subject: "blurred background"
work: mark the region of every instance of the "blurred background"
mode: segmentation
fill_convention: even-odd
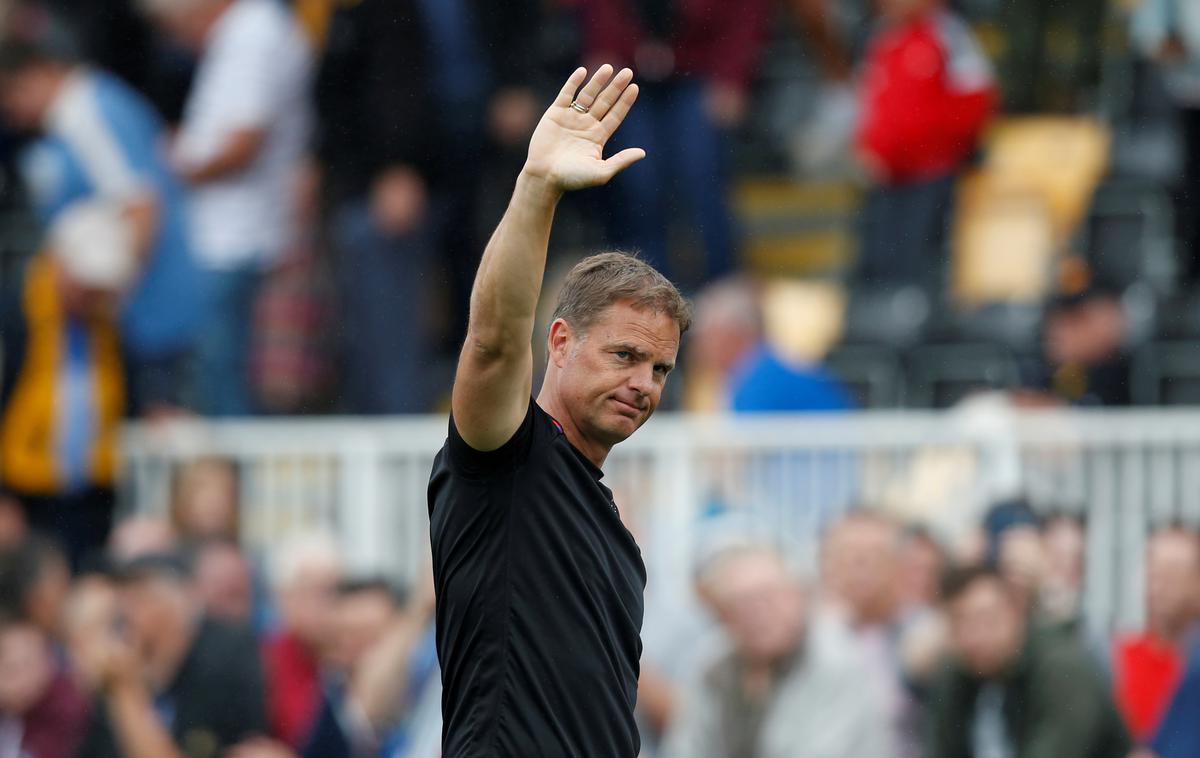
[[[1176,0],[0,0],[0,758],[437,756],[440,688],[432,639],[425,484],[445,435],[450,386],[478,257],[504,209],[534,124],[573,66],[633,66],[642,96],[610,147],[644,146],[650,156],[606,187],[566,197],[554,228],[538,352],[559,278],[582,256],[607,248],[638,252],[693,297],[697,313],[657,419],[613,453],[605,475],[649,565],[640,709],[645,756],[892,758],[1197,756],[1200,752],[1200,664],[1191,638],[1200,606],[1200,356],[1200,3]]]

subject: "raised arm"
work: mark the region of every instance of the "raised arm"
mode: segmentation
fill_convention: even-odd
[[[531,139],[527,161],[517,181],[509,207],[484,252],[473,287],[467,337],[458,364],[452,402],[456,430],[471,447],[483,451],[496,450],[513,436],[526,414],[531,395],[533,369],[531,340],[555,207],[564,192],[601,185],[646,154],[639,148],[630,148],[604,160],[603,149],[634,103],[638,91],[629,68],[614,75],[611,65],[601,66],[582,90],[578,90],[588,74],[582,67],[573,73],[539,123]]]

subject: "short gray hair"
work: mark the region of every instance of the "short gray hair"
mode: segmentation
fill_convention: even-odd
[[[586,257],[572,268],[564,280],[552,320],[561,318],[577,330],[585,332],[596,322],[607,308],[619,302],[629,302],[634,308],[664,313],[675,320],[682,336],[689,329],[692,319],[692,309],[690,303],[668,279],[650,265],[633,255],[621,252],[606,252]]]

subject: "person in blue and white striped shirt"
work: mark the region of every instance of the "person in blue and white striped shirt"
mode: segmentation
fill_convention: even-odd
[[[140,271],[126,298],[121,318],[121,337],[131,375],[134,404],[142,413],[180,406],[185,403],[188,358],[203,319],[204,293],[189,239],[183,193],[167,165],[165,126],[146,99],[115,77],[78,62],[50,43],[9,39],[0,51],[0,108],[11,127],[37,135],[20,156],[21,171],[39,217],[48,226],[76,203],[101,200],[118,205],[133,237]]]

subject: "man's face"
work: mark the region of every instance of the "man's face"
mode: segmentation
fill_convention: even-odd
[[[126,584],[120,591],[120,607],[129,641],[138,652],[145,657],[151,657],[164,635],[178,634],[182,625],[190,620],[188,589],[175,581],[164,577],[147,577]]]
[[[851,519],[836,527],[830,535],[825,550],[825,569],[829,585],[838,600],[846,605],[856,621],[866,623],[885,623],[895,609],[897,597],[897,577],[900,569],[899,560],[900,535],[892,524],[871,519]]]
[[[1152,625],[1177,627],[1186,623],[1197,611],[1198,584],[1200,580],[1200,547],[1193,536],[1181,531],[1172,530],[1159,533],[1152,538],[1147,548],[1147,610]]]
[[[791,653],[799,643],[805,624],[804,590],[788,573],[777,557],[764,553],[730,557],[724,565],[719,567],[707,594],[716,613],[743,658],[756,663],[771,663]]]
[[[301,641],[315,649],[322,649],[330,643],[332,620],[336,614],[337,586],[342,577],[341,567],[328,561],[315,559],[299,570],[289,585],[281,589],[279,596],[280,611],[285,627]]]
[[[1016,660],[1024,639],[1024,616],[1010,592],[996,579],[980,578],[950,603],[951,640],[953,649],[967,669],[977,676],[988,678],[998,676]]]
[[[56,80],[50,68],[43,65],[30,65],[20,70],[0,76],[0,109],[6,122],[18,131],[30,132],[39,130],[54,98]]]
[[[567,411],[576,427],[587,437],[611,446],[625,440],[644,423],[658,406],[667,376],[674,366],[680,341],[679,327],[675,320],[665,313],[637,309],[627,303],[617,303],[607,309],[584,334],[559,319],[552,327],[549,343],[551,359],[561,372],[560,385]]]
[[[195,582],[197,593],[207,612],[211,615],[241,623],[249,620],[253,610],[253,588],[250,568],[245,557],[236,546],[225,544],[214,544],[205,548],[197,559],[195,569]]]
[[[368,590],[349,594],[339,599],[336,606],[336,642],[333,654],[334,662],[347,667],[356,665],[370,649],[377,644],[397,617],[397,607],[394,599],[384,591]]]
[[[42,632],[31,624],[20,623],[0,626],[0,712],[17,715],[24,714],[40,700],[55,674],[48,643]]]

